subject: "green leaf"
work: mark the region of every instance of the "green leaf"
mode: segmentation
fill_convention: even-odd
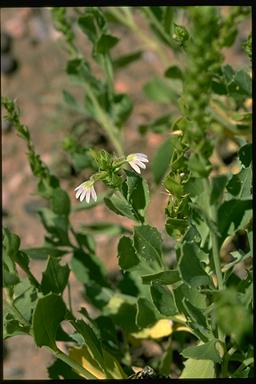
[[[62,294],[67,284],[70,270],[67,264],[65,266],[61,266],[57,258],[53,257],[49,257],[46,269],[43,273],[41,285],[42,291],[45,294],[52,292],[57,294],[60,293]]]
[[[201,293],[196,289],[192,287],[191,287],[184,283],[174,289],[174,293],[176,305],[180,313],[185,313],[186,309],[183,302],[184,297],[186,297],[194,307],[204,310],[207,308],[206,297],[206,296]]]
[[[165,316],[172,316],[178,313],[173,293],[167,287],[156,284],[153,283],[150,288],[152,299],[156,307],[161,314]]]
[[[13,293],[13,303],[14,307],[18,310],[22,317],[30,324],[32,312],[36,304],[37,297],[40,295],[36,289],[33,286],[29,280],[30,279],[25,279],[20,281],[14,288]]]
[[[182,81],[183,77],[183,74],[181,70],[178,66],[174,65],[172,66],[171,66],[165,71],[164,76],[169,78],[176,79],[181,79]]]
[[[152,170],[155,183],[158,184],[161,182],[165,175],[169,167],[170,162],[175,148],[175,144],[177,140],[177,138],[173,137],[174,138],[169,138],[160,145],[160,146],[155,153],[152,162]]]
[[[52,206],[53,212],[54,212],[59,215],[64,215],[68,216],[70,212],[70,200],[68,195],[63,189],[59,188],[56,188],[52,196]]]
[[[132,220],[137,220],[132,207],[123,196],[120,192],[115,192],[110,198],[106,197],[105,196],[104,200],[108,208],[117,214],[123,216],[127,217]]]
[[[82,107],[75,98],[74,96],[67,91],[65,90],[63,90],[63,96],[64,100],[69,107],[76,111],[81,112],[83,111],[83,109]]]
[[[126,233],[131,233],[129,229],[120,224],[111,223],[109,222],[104,222],[102,221],[100,222],[87,225],[82,225],[81,228],[87,232],[92,233],[95,235],[99,234],[103,234],[111,237]]]
[[[167,104],[171,102],[172,101],[177,100],[178,96],[178,94],[168,85],[167,81],[162,79],[159,77],[155,77],[143,86],[143,91],[146,97],[150,100],[161,103],[165,103]]]
[[[161,236],[157,229],[148,225],[143,225],[139,226],[136,226],[134,230],[134,246],[137,252],[138,257],[147,263],[153,271],[161,271],[164,269],[164,265],[162,257],[162,241]]]
[[[211,170],[211,164],[209,160],[201,155],[200,153],[193,153],[190,158],[188,163],[188,167],[191,171],[192,172],[192,176],[207,177],[208,177],[209,174]]]
[[[219,175],[213,178],[212,179],[212,185],[210,199],[210,204],[213,205],[219,202],[222,198],[227,181],[228,180],[227,175]]]
[[[89,350],[92,356],[97,362],[101,367],[104,371],[104,361],[102,351],[101,344],[94,332],[92,328],[82,320],[71,320],[70,323],[72,324],[79,334],[81,334],[84,340],[84,343]]]
[[[245,200],[250,199],[252,196],[252,169],[251,167],[245,168],[243,167],[240,172],[234,175],[233,176],[229,182],[227,186],[227,190],[234,196],[238,199]]]
[[[109,34],[102,34],[100,38],[99,38],[95,47],[95,51],[96,53],[105,55],[106,54],[118,43],[119,39],[119,38]]]
[[[233,231],[242,227],[243,221],[248,218],[249,222],[249,216],[251,216],[250,211],[252,208],[252,200],[244,200],[232,199],[225,202],[220,206],[218,210],[217,217],[218,229],[222,236],[221,239],[224,240],[232,229],[233,234]]]
[[[55,294],[50,294],[46,296],[39,299],[37,303],[36,307],[34,311],[32,323],[33,333],[35,342],[38,347],[47,346],[54,350],[56,349],[56,345],[55,340],[57,329],[60,323],[64,320],[66,309],[65,305],[61,297]]]
[[[114,70],[118,70],[124,67],[141,58],[143,51],[136,51],[136,52],[128,54],[123,55],[118,57],[118,58],[113,59],[112,63],[113,65]]]
[[[59,246],[70,245],[70,240],[69,242],[68,234],[69,222],[67,216],[62,215],[58,215],[49,209],[47,208],[42,208],[39,210],[39,214],[43,224],[46,229],[51,235],[51,237],[47,239],[49,241],[56,246]]]
[[[130,97],[126,94],[119,93],[114,95],[113,100],[111,106],[111,113],[115,125],[120,128],[126,121],[129,117],[132,111],[133,107],[133,103]]]
[[[64,379],[69,380],[76,379],[80,379],[81,381],[81,376],[74,372],[74,370],[67,364],[62,361],[63,360],[56,359],[53,364],[50,365],[47,369],[49,378],[52,379],[60,380],[64,378]]]
[[[159,284],[166,285],[170,285],[180,281],[180,275],[178,271],[179,270],[168,270],[166,271],[165,271],[148,275],[141,276],[143,284],[151,284],[151,282],[156,282]]]
[[[86,284],[90,282],[96,282],[103,286],[109,286],[106,275],[107,275],[105,266],[103,262],[97,257],[92,253],[89,254],[79,249],[75,249],[73,255],[71,262],[71,269],[75,274],[77,278],[81,283]]]
[[[151,131],[155,133],[164,133],[170,129],[172,121],[172,115],[169,113],[165,115],[163,115],[154,120],[150,122],[145,124],[139,125],[139,131],[142,135],[143,134],[147,133],[147,131]]]
[[[243,70],[240,70],[235,73],[234,79],[233,77],[232,81],[228,84],[228,90],[230,95],[235,96],[244,96],[251,97],[252,93],[252,80],[250,76]]]
[[[139,263],[139,260],[136,254],[132,241],[129,237],[123,236],[120,240],[118,246],[118,252],[119,264],[122,270],[128,270],[130,269]]]
[[[246,168],[251,164],[252,158],[252,144],[247,144],[243,146],[242,146],[239,151],[238,155],[241,162]]]
[[[149,190],[148,185],[145,179],[138,175],[133,172],[127,171],[126,170],[127,178],[126,182],[128,189],[128,200],[134,209],[134,210],[138,211],[139,214],[143,215],[144,211],[146,208],[149,202]]]
[[[200,250],[197,245],[192,243],[184,242],[181,251],[181,256],[178,263],[178,269],[183,280],[185,282],[192,287],[197,287],[203,285],[210,285],[211,281],[209,275],[205,272],[200,263],[200,259],[198,258],[198,254]]]
[[[184,186],[184,191],[187,193],[189,193],[191,197],[195,197],[201,194],[204,190],[204,182],[202,178],[194,177],[190,177],[188,181]]]
[[[28,335],[29,333],[29,327],[23,326],[19,321],[14,318],[12,314],[9,313],[4,317],[3,322],[3,339],[7,339],[7,338],[19,335]]]
[[[114,323],[116,325],[120,327],[127,333],[137,332],[140,330],[136,324],[136,315],[137,313],[136,298],[127,295],[119,294],[112,295],[107,305],[104,308],[104,315],[110,316]]]
[[[239,344],[239,346],[248,350],[248,344],[252,344],[253,340],[253,317],[251,311],[243,304],[242,299],[243,296],[237,292],[234,288],[229,288],[224,291],[219,293],[216,299],[216,317],[217,323],[222,330],[225,334],[231,336],[234,341]]]
[[[158,316],[156,316],[154,308],[151,302],[148,300],[144,298],[139,298],[137,302],[137,308],[136,323],[140,329],[143,328],[149,327],[155,323],[158,318]]]
[[[10,286],[14,285],[19,282],[19,278],[17,272],[15,263],[15,259],[19,249],[20,241],[19,237],[16,235],[11,233],[8,229],[9,228],[4,228],[3,231],[3,280],[4,286]]]
[[[195,346],[190,346],[184,349],[181,353],[185,358],[190,358],[198,360],[211,360],[217,363],[221,363],[222,357],[221,355],[220,357],[219,351],[223,348],[219,341],[215,339],[203,344]],[[217,349],[216,347],[217,344]]]
[[[61,250],[56,248],[48,247],[39,247],[35,248],[31,248],[23,249],[23,251],[27,254],[29,258],[43,260],[48,258],[48,256],[57,257],[59,257],[67,253],[69,251]]]
[[[201,360],[189,359],[184,362],[185,367],[182,372],[180,377],[178,378],[182,379],[199,378],[204,378],[208,379],[215,378],[216,376],[214,365],[214,362],[211,360]]]
[[[97,37],[97,32],[96,27],[94,23],[93,16],[89,14],[88,14],[78,18],[78,24],[81,29],[88,37],[90,41],[94,43]]]

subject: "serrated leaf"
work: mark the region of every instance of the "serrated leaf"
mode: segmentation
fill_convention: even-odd
[[[137,306],[136,323],[140,329],[143,328],[148,327],[154,324],[158,318],[158,316],[155,312],[154,307],[150,301],[144,298],[139,298],[137,302]]]
[[[143,225],[135,227],[134,232],[134,246],[137,252],[138,259],[145,261],[151,269],[152,267],[152,271],[161,271],[164,269],[164,265],[162,257],[162,241],[161,236],[157,229],[148,225]]]
[[[182,284],[173,290],[174,293],[176,305],[180,313],[184,313],[186,310],[184,306],[183,299],[185,297],[189,300],[191,304],[195,307],[203,310],[207,308],[206,297],[206,296],[199,292],[197,289],[190,287],[186,284]]]
[[[239,229],[242,224],[243,219],[250,216],[250,211],[252,208],[252,200],[246,200],[233,199],[224,202],[219,208],[217,215],[217,220],[219,231],[222,235],[221,239],[224,240],[227,236],[232,224],[232,231]],[[249,222],[249,217],[248,220]]]
[[[252,157],[252,144],[247,144],[243,146],[242,146],[239,151],[239,158],[241,162],[244,166],[245,167],[249,167],[250,163],[251,165]]]
[[[151,282],[156,282],[163,285],[170,285],[180,281],[180,275],[178,271],[179,270],[169,270],[165,271],[148,275],[141,276],[143,284],[151,284]]]
[[[95,282],[105,287],[109,285],[106,275],[107,275],[105,266],[104,266],[103,262],[92,253],[89,254],[79,249],[75,249],[73,255],[71,262],[71,269],[75,274],[79,281],[86,285],[90,282]]]
[[[209,379],[217,377],[216,376],[214,365],[214,362],[210,360],[201,360],[189,359],[184,362],[185,367],[182,372],[180,377],[178,377],[182,379],[199,378],[205,378]]]
[[[105,196],[104,200],[108,208],[116,213],[116,214],[127,217],[132,220],[137,220],[132,207],[122,195],[122,194],[118,192],[113,194],[110,198],[106,197]]]
[[[211,281],[209,275],[205,272],[200,263],[200,261],[197,255],[197,251],[198,247],[192,243],[185,242],[182,247],[181,252],[181,256],[178,263],[178,269],[182,278],[184,282],[193,287],[197,287],[203,285],[210,285]]]
[[[152,284],[150,288],[152,299],[156,307],[161,314],[165,316],[172,316],[178,313],[173,293],[167,287],[156,284]]]
[[[118,255],[120,268],[124,270],[128,270],[133,267],[139,263],[139,260],[136,254],[135,250],[133,246],[132,241],[129,237],[123,236],[120,240],[118,246]]]
[[[62,294],[67,284],[69,276],[70,270],[67,264],[65,266],[61,266],[57,258],[51,257],[49,257],[46,269],[43,273],[41,285],[42,291],[45,294],[52,292],[57,294],[60,293]]]
[[[55,294],[50,294],[46,296],[39,299],[35,308],[33,315],[32,326],[34,338],[36,345],[40,347],[43,346],[47,346],[54,350],[56,349],[56,345],[55,340],[57,329],[61,321],[64,320],[66,309],[65,305],[61,297]]]
[[[185,358],[190,358],[198,360],[209,360],[213,361],[217,363],[221,363],[221,357],[217,348],[216,349],[216,345],[220,344],[219,340],[214,339],[206,343],[195,346],[190,346],[184,349],[181,353]]]

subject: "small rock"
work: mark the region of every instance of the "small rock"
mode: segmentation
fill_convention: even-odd
[[[2,120],[2,125],[1,123],[2,131],[5,134],[11,132],[12,128],[12,123],[10,121],[6,120]]]
[[[14,57],[7,53],[3,53],[5,54],[1,54],[1,73],[8,75],[10,75],[14,73],[17,69],[18,67],[18,63],[16,59]]]

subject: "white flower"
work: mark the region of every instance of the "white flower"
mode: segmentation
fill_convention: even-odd
[[[143,164],[149,162],[149,161],[146,154],[141,153],[135,153],[127,156],[126,160],[135,171],[140,174],[141,173],[140,168],[145,169],[147,165]]]
[[[79,196],[80,198],[81,203],[84,199],[85,198],[87,203],[89,203],[91,196],[96,202],[97,198],[96,192],[93,185],[93,182],[89,181],[85,181],[73,190],[77,191],[75,196],[78,200]]]

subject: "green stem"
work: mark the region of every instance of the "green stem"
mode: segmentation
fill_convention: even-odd
[[[236,350],[236,348],[232,347],[231,346],[230,350],[225,352],[223,359],[223,361],[221,369],[222,378],[228,378],[228,364],[229,360],[232,355]]]
[[[131,29],[135,34],[137,36],[152,50],[157,52],[161,60],[164,65],[165,66],[169,65],[169,60],[166,56],[159,43],[159,41],[155,42],[153,41],[154,37],[153,35],[149,36],[145,34],[142,30],[135,22],[129,7],[122,7],[125,8],[121,11],[116,8],[111,7],[111,11],[116,18],[117,19],[123,24],[127,27]]]
[[[209,228],[210,232],[210,236],[212,244],[212,249],[213,261],[215,272],[217,277],[217,281],[218,289],[222,291],[224,287],[222,275],[221,268],[219,253],[218,240],[216,234],[213,230],[212,228]],[[216,221],[216,213],[214,207],[210,205],[210,201],[209,203],[209,215],[211,220]],[[210,196],[210,189],[209,180],[205,180],[205,187],[208,192],[208,196]]]
[[[52,348],[46,346],[47,349],[52,353],[59,359],[66,363],[68,365],[76,372],[80,375],[82,375],[86,377],[86,379],[97,379],[97,377],[92,374],[75,361],[71,359],[68,355],[64,354],[61,350],[56,347],[56,349],[52,349]]]
[[[105,112],[101,107],[98,102],[97,98],[95,97],[94,93],[91,88],[87,83],[86,85],[86,89],[87,93],[91,100],[93,104],[99,121],[102,125],[106,132],[113,145],[119,156],[124,156],[124,152],[123,148],[121,144],[121,140],[120,133],[117,128],[113,124],[106,113]]]

